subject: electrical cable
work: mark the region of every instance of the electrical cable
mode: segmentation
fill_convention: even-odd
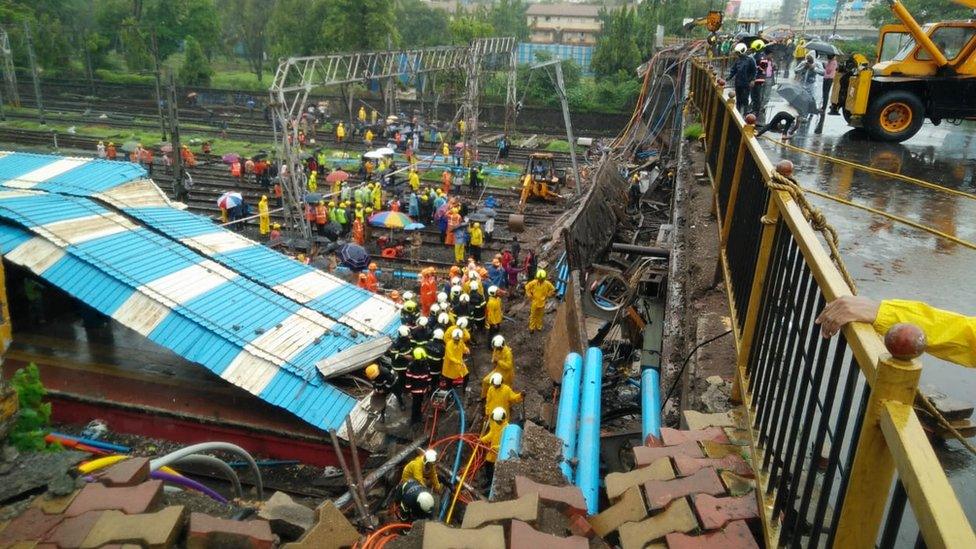
[[[682,374],[689,361],[700,348],[723,337],[732,333],[732,329],[699,343],[695,346],[683,361],[681,366],[676,374],[676,376],[664,399],[662,399],[662,410],[665,403],[672,397],[673,393],[681,379]]]
[[[222,450],[234,453],[240,455],[248,464],[255,476],[255,485],[259,499],[263,499],[263,482],[261,473],[253,457],[244,449],[236,445],[225,442],[209,442],[192,445],[151,460],[150,465],[150,470],[154,471],[162,467],[173,463],[186,456],[195,454],[201,452]]]

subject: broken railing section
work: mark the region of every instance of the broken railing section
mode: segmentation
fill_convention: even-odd
[[[894,359],[868,324],[848,324],[835,339],[823,339],[815,319],[827,302],[852,292],[792,192],[791,165],[775,169],[754,137],[752,124],[746,124],[713,68],[698,59],[690,65],[690,98],[706,131],[705,163],[713,194],[721,270],[730,307],[737,355],[735,394],[745,405],[766,545],[871,547],[904,533],[902,519],[910,505],[921,536],[929,547],[976,547],[976,538],[911,405],[917,390],[920,365],[914,353]]]

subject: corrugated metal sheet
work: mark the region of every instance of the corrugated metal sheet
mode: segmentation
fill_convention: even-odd
[[[99,311],[233,383],[323,429],[338,428],[356,401],[323,381],[315,366],[328,356],[356,356],[358,348],[371,349],[398,325],[398,310],[393,303],[297,262],[215,225],[207,219],[173,208],[140,167],[126,163],[15,153],[0,153],[0,210],[0,248],[7,259],[25,267]]]

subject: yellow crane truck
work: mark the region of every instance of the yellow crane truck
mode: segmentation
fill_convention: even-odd
[[[921,26],[898,0],[886,0],[902,25],[886,25],[879,34],[877,62],[872,66],[863,55],[853,56],[857,67],[839,94],[843,99],[843,114],[851,126],[863,128],[873,140],[902,143],[918,132],[926,118],[937,126],[944,120],[976,120],[976,20],[935,22]],[[886,43],[890,45],[896,39],[903,40],[903,47],[893,56],[884,55]],[[956,0],[962,4],[976,9],[976,0]]]

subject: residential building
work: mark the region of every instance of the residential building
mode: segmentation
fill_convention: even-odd
[[[543,4],[536,3],[529,6],[526,13],[527,21],[530,31],[530,42],[538,44],[549,44],[594,45],[602,26],[599,16],[601,5],[564,3]]]

